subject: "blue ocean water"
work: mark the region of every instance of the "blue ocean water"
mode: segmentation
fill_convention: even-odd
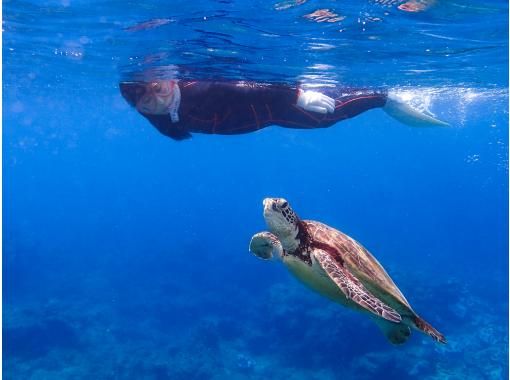
[[[187,2],[95,0],[23,1],[3,1],[3,376],[10,379],[507,379],[508,367],[508,3],[503,1],[409,1],[365,1],[347,2],[303,0],[265,1],[228,0]],[[196,135],[180,143],[161,135],[120,97],[118,81],[151,75],[166,76],[177,69],[183,78],[246,80],[357,86],[391,89],[418,108],[428,109],[452,127],[415,129],[398,123],[380,110],[373,110],[326,129],[296,130],[273,127],[241,136]],[[262,215],[263,197],[286,197],[302,218],[320,220],[356,238],[380,260],[417,312],[448,337],[443,346],[415,330],[406,345],[392,346],[368,317],[339,306],[305,288],[278,262],[261,261],[247,251],[251,235],[266,228]]]

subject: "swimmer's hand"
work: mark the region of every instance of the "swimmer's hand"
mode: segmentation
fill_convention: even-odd
[[[311,91],[299,90],[299,93],[297,101],[297,106],[307,111],[309,111],[324,114],[329,113],[333,113],[335,109],[335,100],[319,92]]]

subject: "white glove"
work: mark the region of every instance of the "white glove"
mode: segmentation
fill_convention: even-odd
[[[297,106],[307,111],[309,111],[324,114],[329,113],[333,113],[335,109],[335,101],[334,99],[319,92],[311,91],[299,90],[299,93],[297,101]]]

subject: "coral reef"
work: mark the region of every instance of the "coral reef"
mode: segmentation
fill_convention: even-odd
[[[193,276],[170,279],[162,275],[140,279],[135,284],[121,281],[109,294],[105,274],[98,273],[79,282],[84,288],[80,296],[63,295],[49,298],[44,296],[48,289],[39,288],[20,302],[14,300],[4,305],[4,379],[174,379],[333,379],[370,379],[391,377],[401,379],[503,379],[508,370],[508,333],[505,304],[494,302],[458,280],[451,280],[446,284],[428,284],[422,279],[414,280],[425,285],[413,287],[413,303],[425,309],[424,314],[444,330],[448,338],[448,345],[437,345],[427,336],[414,332],[409,343],[399,347],[390,345],[369,319],[315,295],[286,275],[278,283],[261,288],[219,287],[210,292],[193,282]],[[448,307],[441,309],[434,305],[434,298],[438,293],[449,299]],[[54,279],[56,285],[67,278],[62,274]],[[411,284],[409,277],[399,276],[400,282]]]

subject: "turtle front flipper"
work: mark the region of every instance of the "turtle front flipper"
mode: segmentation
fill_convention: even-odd
[[[280,242],[276,236],[269,232],[260,232],[253,236],[250,242],[249,250],[258,257],[266,260],[275,257],[281,257],[283,250],[282,246]]]
[[[314,255],[320,265],[326,273],[345,295],[347,299],[350,299],[363,308],[391,322],[400,323],[402,319],[399,313],[384,303],[368,291],[359,280],[355,277],[341,264],[336,261],[326,252],[319,249],[314,249]]]

